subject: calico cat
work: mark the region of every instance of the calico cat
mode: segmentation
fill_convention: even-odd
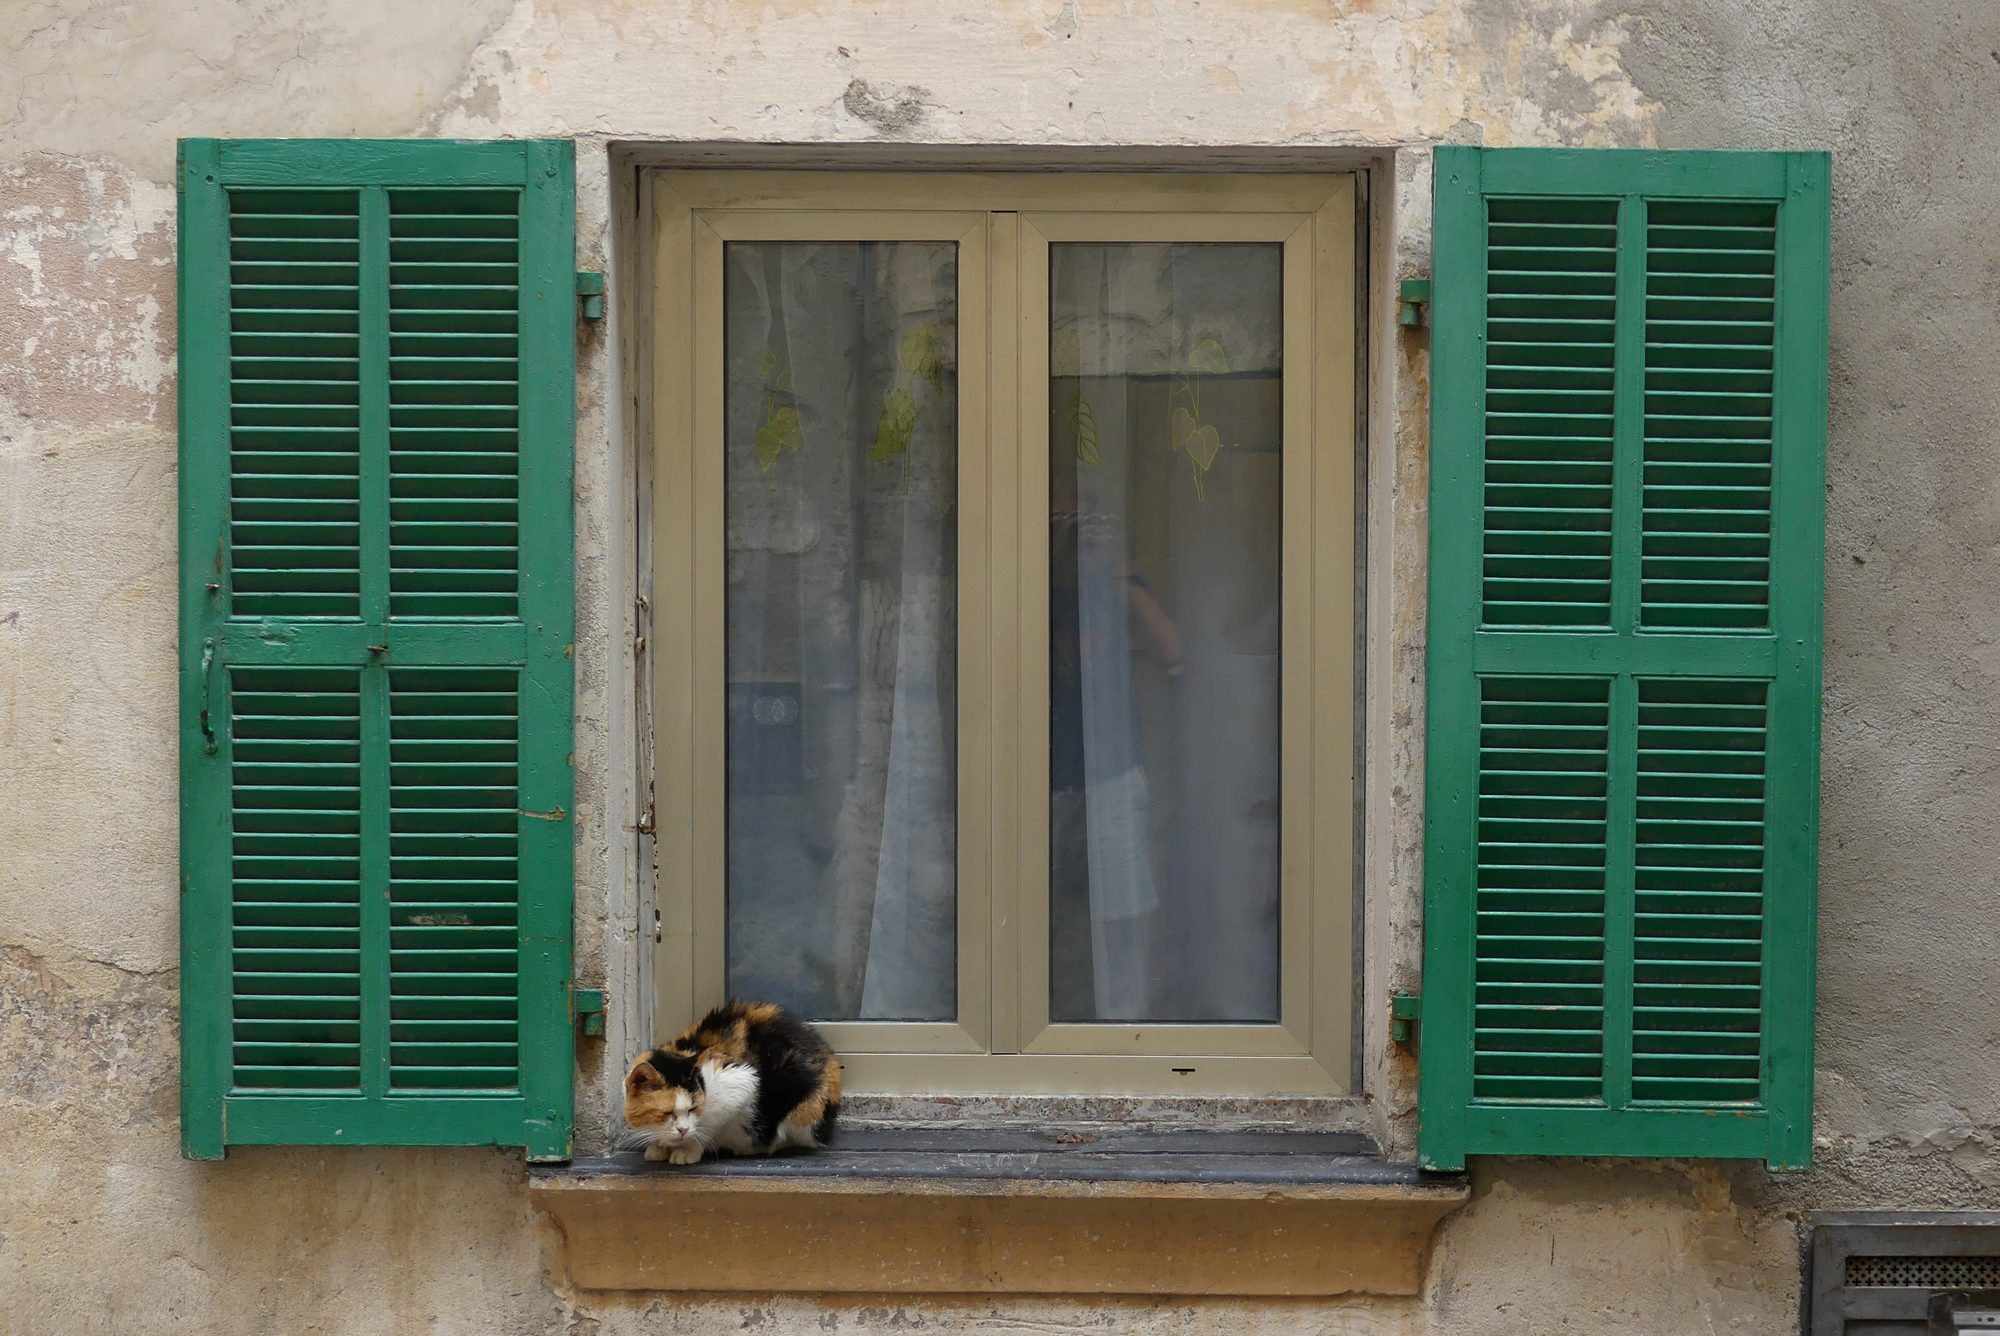
[[[709,1150],[740,1155],[764,1155],[791,1147],[814,1148],[829,1143],[839,1111],[841,1066],[822,1038],[803,1020],[777,1004],[729,1002],[713,1010],[669,1044],[639,1055],[624,1082],[626,1123],[645,1140],[645,1159],[681,1165],[695,1163]]]

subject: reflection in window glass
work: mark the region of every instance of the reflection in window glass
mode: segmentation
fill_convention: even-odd
[[[956,1016],[956,560],[957,322],[955,246],[930,242],[727,244],[724,267],[727,698],[727,982],[732,995],[783,1002],[816,1019],[945,1020]]]
[[[1088,244],[1051,245],[1050,601],[1051,1018],[1056,1021],[1269,1022],[1278,1018],[1282,250],[1275,244]]]

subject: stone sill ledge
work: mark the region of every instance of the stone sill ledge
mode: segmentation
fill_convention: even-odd
[[[1435,1226],[1470,1195],[1466,1179],[1387,1162],[1366,1138],[1349,1133],[1108,1130],[844,1128],[836,1148],[808,1155],[717,1161],[682,1167],[648,1164],[636,1152],[530,1170],[530,1200],[559,1225],[568,1280],[584,1289],[838,1293],[1028,1293],[1273,1295],[1416,1294]]]

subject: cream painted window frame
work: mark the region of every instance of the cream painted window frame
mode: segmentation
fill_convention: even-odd
[[[959,246],[959,1020],[939,1023],[833,1022],[821,1026],[845,1061],[849,1090],[894,1093],[1348,1094],[1352,1089],[1354,838],[1355,733],[1355,177],[1346,174],[980,173],[685,170],[653,175],[652,512],[656,911],[654,1033],[671,1035],[724,994],[722,246],[732,240],[946,240]],[[1051,1024],[1048,1019],[1048,694],[1047,635],[1048,245],[1071,241],[1264,241],[1284,246],[1284,509],[1281,677],[1280,1021],[1272,1025]]]

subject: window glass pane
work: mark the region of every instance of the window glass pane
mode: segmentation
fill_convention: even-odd
[[[1060,1021],[1248,1022],[1277,1020],[1279,974],[1279,731],[1282,253],[1276,244],[1090,244],[1051,245],[1051,664],[1051,1018]]]
[[[818,1019],[941,1020],[956,1016],[955,745],[957,322],[955,246],[930,242],[773,242],[725,246],[727,821],[727,984],[735,996],[782,1002]]]

